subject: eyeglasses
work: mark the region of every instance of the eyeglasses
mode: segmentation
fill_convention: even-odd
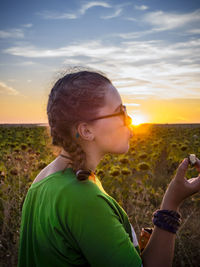
[[[108,118],[116,116],[123,116],[124,120],[124,125],[128,125],[127,126],[131,125],[132,121],[131,117],[127,114],[126,106],[125,105],[121,105],[120,108],[120,112],[107,115],[98,117],[90,120],[91,121],[97,120],[101,119]]]

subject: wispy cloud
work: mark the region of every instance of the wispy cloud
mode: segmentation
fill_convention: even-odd
[[[123,103],[127,106],[133,106],[137,107],[141,105],[137,103]]]
[[[145,14],[143,18],[144,22],[148,23],[154,27],[153,30],[155,31],[159,31],[170,30],[181,27],[194,22],[200,22],[200,9],[190,13],[171,13],[160,11],[152,12]]]
[[[70,13],[62,13],[51,11],[46,10],[46,11],[36,13],[41,16],[45,19],[56,19],[54,20],[59,19],[76,19],[78,16],[76,14]]]
[[[125,20],[133,21],[137,23],[141,23],[145,24],[149,27],[150,25],[150,28],[146,30],[140,31],[129,32],[121,33],[113,33],[112,36],[117,37],[119,37],[123,39],[138,39],[147,35],[150,35],[154,33],[159,32],[170,30],[175,30],[178,28],[183,28],[177,34],[182,36],[193,35],[199,35],[200,33],[199,25],[200,21],[200,9],[190,13],[172,13],[160,11],[146,13],[139,18],[135,19],[137,18],[126,17]]]
[[[116,9],[114,13],[110,15],[105,16],[101,16],[102,19],[110,19],[118,17],[122,12],[122,8],[117,8],[119,9]]]
[[[61,58],[65,57],[65,65],[85,65],[92,68],[104,70],[112,80],[114,85],[124,94],[131,94],[138,99],[139,98],[153,97],[160,98],[174,98],[182,96],[189,98],[195,97],[200,98],[199,81],[199,61],[198,52],[200,48],[200,39],[170,44],[160,40],[148,41],[128,41],[119,43],[116,45],[105,46],[104,41],[95,41],[76,43],[55,49],[42,49],[31,46],[17,46],[8,48],[3,52],[17,56],[22,56],[28,58]]]
[[[144,11],[145,10],[149,9],[149,7],[145,5],[140,5],[142,6],[135,5],[135,9],[138,10]]]
[[[71,58],[79,56],[83,56],[87,57],[91,59],[97,59],[97,58],[102,60],[102,55],[105,59],[120,60],[126,62],[126,64],[139,63],[139,62],[147,64],[148,62],[151,63],[156,60],[161,63],[164,60],[169,60],[175,62],[186,59],[191,60],[193,63],[198,60],[197,54],[200,47],[200,39],[198,40],[190,40],[186,42],[181,42],[173,44],[167,44],[163,41],[158,41],[160,40],[141,42],[143,41],[130,41],[122,42],[117,45],[104,46],[103,41],[93,41],[81,43],[76,43],[66,46],[54,49],[43,49],[37,48],[33,46],[16,46],[5,49],[3,52],[9,54],[17,56],[22,56],[28,58],[42,58],[63,57],[63,56]]]
[[[29,24],[23,24],[22,26],[26,28],[30,28],[34,25],[31,23],[27,23]]]
[[[132,17],[126,17],[123,19],[130,21],[137,21],[137,19]]]
[[[3,82],[0,82],[0,94],[7,95],[18,95],[19,93],[19,92],[11,87],[10,87]]]
[[[196,35],[200,35],[200,28],[196,29],[191,29],[186,32],[193,35],[195,34]]]
[[[17,56],[22,56],[30,58],[44,58],[59,57],[68,56],[70,57],[84,55],[91,57],[101,57],[101,55],[112,53],[116,51],[120,51],[120,47],[114,46],[106,47],[100,44],[100,42],[96,41],[92,41],[88,43],[70,45],[68,46],[55,49],[38,49],[33,46],[20,47],[20,46],[16,47],[12,47],[4,50],[5,53],[11,54]]]
[[[137,32],[138,31],[134,32],[120,33],[113,33],[112,36],[115,37],[119,37],[126,40],[129,39],[137,39],[145,35],[152,33],[152,31],[145,31]],[[130,17],[130,20],[136,21],[136,19],[131,19]]]
[[[111,5],[105,2],[101,1],[95,1],[91,2],[87,2],[81,5],[80,9],[77,10],[73,12],[62,12],[52,11],[46,10],[41,12],[37,12],[37,15],[39,15],[45,19],[75,19],[79,18],[79,17],[84,15],[87,11],[88,10],[94,7],[98,7],[111,8]],[[117,16],[117,13],[115,13],[115,16]],[[119,12],[118,10],[115,12]]]
[[[30,66],[35,64],[35,62],[31,61],[25,61],[18,63],[15,65],[24,66]]]
[[[24,38],[24,33],[22,29],[11,29],[7,30],[0,30],[0,38]]]
[[[88,2],[82,5],[80,9],[80,13],[83,14],[85,14],[86,11],[91,8],[94,7],[98,6],[106,8],[110,8],[112,6],[106,2],[100,1],[94,1],[92,2]]]

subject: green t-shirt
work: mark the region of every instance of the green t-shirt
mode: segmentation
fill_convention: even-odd
[[[60,171],[51,174],[42,180],[31,185],[28,191],[23,205],[21,222],[19,250],[18,267],[28,267],[32,266],[43,267],[92,266],[96,267],[139,266],[143,265],[139,253],[138,244],[134,245],[137,241],[133,239],[135,233],[126,213],[120,205],[110,196],[105,192],[97,176],[95,184],[92,180],[78,181],[73,171],[70,167],[63,173]]]

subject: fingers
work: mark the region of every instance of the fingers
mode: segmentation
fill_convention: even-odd
[[[192,189],[192,192],[193,194],[199,192],[200,190],[200,176],[199,176],[195,178],[192,178],[186,181],[190,184],[190,188]]]
[[[189,162],[188,158],[185,158],[180,164],[178,167],[176,174],[174,179],[177,180],[183,180],[185,176],[189,163]]]
[[[195,166],[198,172],[200,172],[200,160],[197,158],[196,157],[197,163],[196,162]]]

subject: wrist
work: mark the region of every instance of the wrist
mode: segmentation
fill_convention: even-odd
[[[179,211],[179,205],[176,205],[168,203],[162,203],[160,207],[160,209],[171,210],[173,210],[177,212]]]

